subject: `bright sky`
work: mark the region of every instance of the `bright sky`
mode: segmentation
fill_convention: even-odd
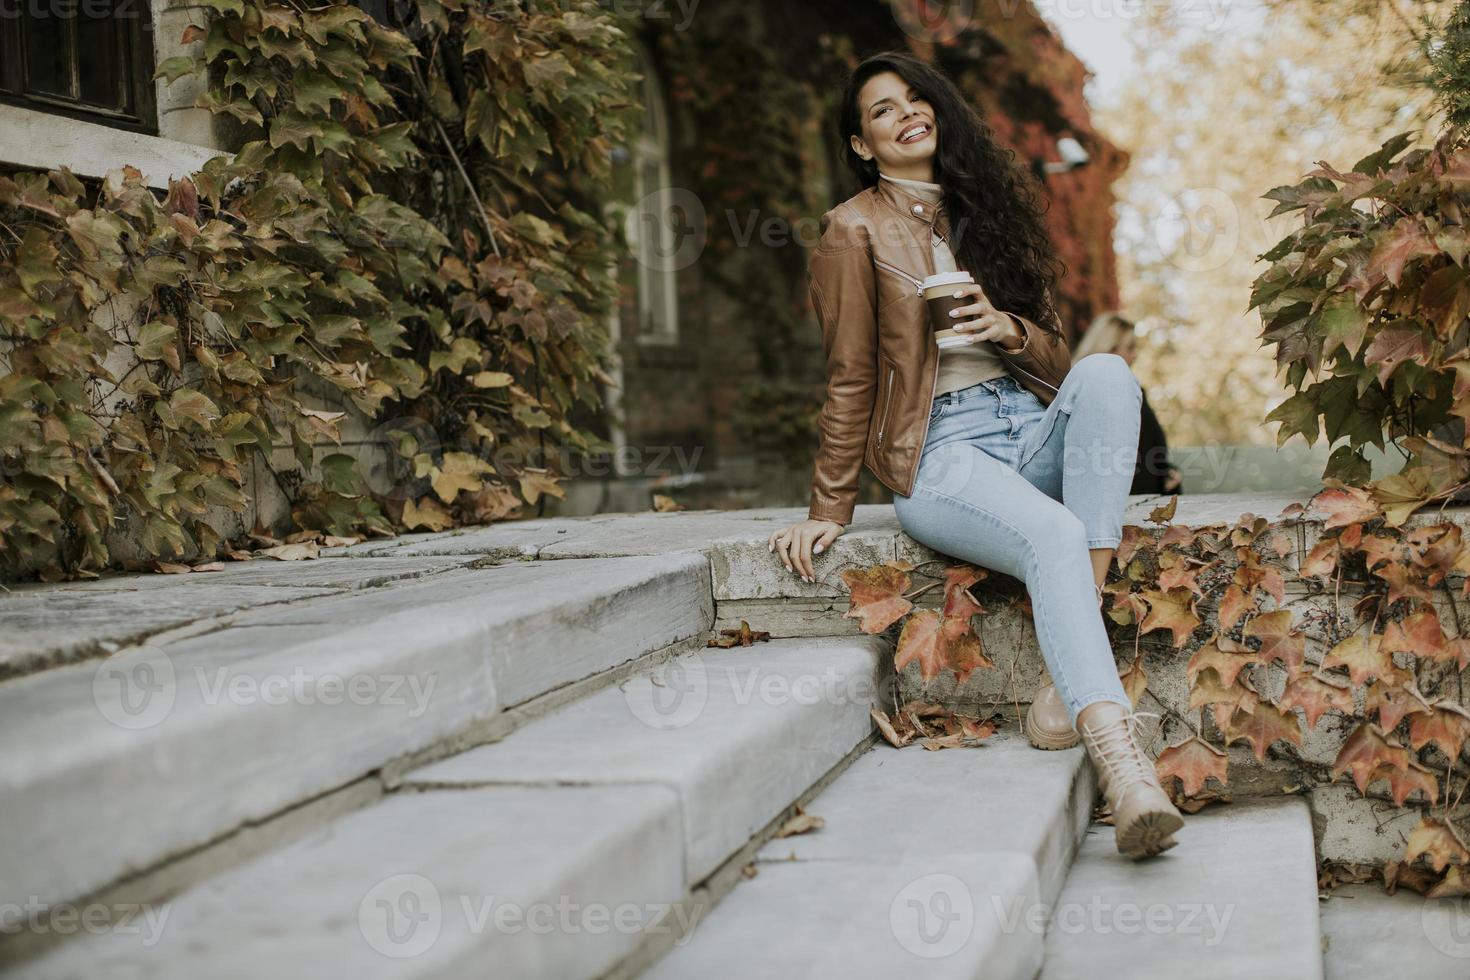
[[[1033,0],[1037,9],[1060,33],[1065,43],[1095,74],[1088,87],[1089,101],[1096,105],[1111,101],[1118,89],[1128,83],[1133,63],[1130,40],[1132,28],[1147,11],[1163,6],[1189,26],[1202,32],[1227,31],[1259,18],[1264,12],[1258,0]]]

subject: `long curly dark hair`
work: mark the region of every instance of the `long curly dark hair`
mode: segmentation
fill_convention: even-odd
[[[934,161],[935,181],[940,184],[952,234],[951,247],[959,267],[972,273],[998,309],[1018,313],[1055,335],[1062,336],[1051,292],[1064,271],[1043,225],[1044,207],[1034,178],[1016,162],[1016,152],[999,146],[991,129],[943,72],[903,52],[888,51],[869,56],[852,71],[840,106],[839,128],[845,161],[864,190],[879,182],[877,160],[864,160],[852,149],[850,136],[862,136],[859,94],[869,78],[887,71],[895,72],[930,102],[936,118],[938,144]]]

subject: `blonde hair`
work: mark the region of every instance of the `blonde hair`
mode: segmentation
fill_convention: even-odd
[[[1113,310],[1099,315],[1091,323],[1072,354],[1072,361],[1076,362],[1087,355],[1100,352],[1115,353],[1126,339],[1125,332],[1130,333],[1134,330],[1134,323]]]

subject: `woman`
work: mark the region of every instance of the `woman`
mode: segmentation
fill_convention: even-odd
[[[1169,462],[1166,436],[1143,391],[1142,396],[1138,454],[1130,494],[1182,493],[1180,471]],[[1095,318],[1073,352],[1072,357],[1074,362],[1094,353],[1115,353],[1132,366],[1136,350],[1135,323],[1114,312],[1102,314]]]
[[[1097,603],[1117,543],[1136,452],[1141,391],[1125,361],[1103,354],[1074,369],[1049,294],[1058,271],[1028,179],[945,75],[908,55],[888,51],[858,65],[843,96],[840,121],[845,159],[864,189],[821,217],[821,239],[810,256],[810,295],[822,330],[828,380],[808,520],[772,533],[768,544],[788,569],[813,582],[812,555],[829,547],[852,519],[863,464],[892,491],[899,523],[910,536],[942,553],[1015,576],[1028,586],[1040,646],[1052,679],[1035,697],[1024,726],[1033,746],[1062,749],[1083,741],[1114,815],[1117,849],[1134,859],[1166,850],[1182,822],[1137,741],[1136,718],[1121,684]],[[957,268],[973,273],[976,284],[956,288],[973,302],[957,310],[955,330],[971,334],[968,345],[939,352],[919,285],[928,275]]]

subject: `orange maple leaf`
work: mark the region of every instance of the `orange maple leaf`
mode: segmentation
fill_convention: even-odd
[[[1248,711],[1238,707],[1226,727],[1226,745],[1242,739],[1250,743],[1259,762],[1264,762],[1266,750],[1274,742],[1284,739],[1300,747],[1302,743],[1302,735],[1298,721],[1294,713],[1282,711],[1270,703],[1260,702]]]
[[[1290,610],[1283,609],[1260,614],[1249,621],[1242,631],[1244,636],[1261,640],[1261,647],[1258,655],[1262,664],[1277,660],[1291,671],[1301,668],[1304,659],[1305,641],[1302,635],[1292,631],[1292,614]]]
[[[914,613],[905,623],[899,638],[895,659],[895,668],[900,671],[915,661],[919,664],[921,676],[925,682],[933,681],[946,667],[955,670],[957,678],[961,683],[977,668],[995,666],[984,654],[978,637],[970,626],[968,619],[946,618],[934,609],[924,609]]]
[[[1430,770],[1411,759],[1408,769],[1400,770],[1390,764],[1381,764],[1373,770],[1367,780],[1367,785],[1379,779],[1385,779],[1389,782],[1391,794],[1396,806],[1402,806],[1409,795],[1417,790],[1424,791],[1426,802],[1432,804],[1438,796],[1438,783],[1436,777]]]
[[[1427,602],[1431,601],[1432,595],[1419,580],[1420,574],[1404,561],[1395,561],[1374,569],[1372,573],[1387,582],[1389,586],[1387,601],[1391,604],[1403,598],[1409,598]]]
[[[1382,647],[1387,653],[1406,652],[1423,659],[1441,662],[1454,663],[1458,658],[1458,650],[1450,644],[1441,625],[1437,612],[1431,604],[1421,607],[1400,621],[1388,623],[1382,636]]]
[[[1260,661],[1255,651],[1237,652],[1222,649],[1217,638],[1201,646],[1188,662],[1186,670],[1188,683],[1194,684],[1198,674],[1202,669],[1209,668],[1215,670],[1224,685],[1233,685],[1240,670],[1249,665]]]
[[[1403,718],[1411,714],[1430,712],[1431,707],[1413,685],[1399,686],[1376,681],[1367,688],[1365,698],[1365,712],[1370,715],[1377,713],[1380,725],[1384,731],[1391,731],[1396,728]]]
[[[1142,657],[1140,654],[1126,670],[1120,673],[1120,679],[1125,691],[1128,695],[1132,704],[1136,707],[1147,689],[1148,679],[1142,663]]]
[[[1151,543],[1152,537],[1149,531],[1137,525],[1125,525],[1122,529],[1122,538],[1115,551],[1114,559],[1120,571],[1125,570],[1139,548]]]
[[[873,634],[882,632],[913,609],[913,604],[901,594],[912,584],[910,577],[905,570],[887,562],[863,568],[845,570],[840,574],[850,590],[849,607],[843,618],[860,618],[859,628],[862,632]]]
[[[1401,771],[1407,771],[1410,762],[1408,750],[1402,746],[1389,740],[1381,729],[1369,722],[1359,725],[1344,742],[1333,764],[1332,771],[1335,776],[1350,771],[1360,793],[1364,793],[1374,771],[1382,764]]]
[[[1245,613],[1258,609],[1258,604],[1237,585],[1233,583],[1227,586],[1220,600],[1218,610],[1219,625],[1222,630],[1232,629]]]
[[[1196,735],[1178,744],[1167,747],[1159,755],[1156,761],[1156,770],[1161,781],[1174,777],[1179,779],[1185,796],[1195,795],[1203,788],[1208,778],[1215,778],[1224,788],[1227,784],[1228,755]]]
[[[937,610],[923,609],[916,612],[905,621],[897,645],[895,659],[895,669],[901,671],[914,661],[919,663],[921,675],[925,682],[932,681],[947,665],[944,656],[944,647],[940,637],[942,618]]]
[[[958,684],[965,683],[973,671],[980,668],[992,668],[996,665],[984,655],[981,638],[974,632],[968,617],[954,618],[945,616],[939,631],[939,642],[944,652],[944,659],[954,672]]]
[[[1234,573],[1234,580],[1247,595],[1252,595],[1257,588],[1262,589],[1272,596],[1279,607],[1285,603],[1285,585],[1279,570],[1261,563],[1258,556],[1248,548],[1238,548],[1237,552],[1241,560]]]
[[[1214,704],[1226,704],[1232,709],[1252,709],[1259,701],[1259,696],[1252,690],[1241,683],[1224,684],[1214,668],[1206,667],[1201,669],[1194,683],[1191,687],[1189,704],[1191,708]]]
[[[1359,686],[1367,683],[1370,678],[1390,678],[1394,676],[1395,669],[1389,654],[1381,650],[1381,634],[1355,634],[1341,641],[1323,658],[1321,666],[1325,668],[1336,667],[1347,667],[1353,685]]]
[[[1462,533],[1458,525],[1451,522],[1417,528],[1405,533],[1405,546],[1411,561],[1417,566],[1432,570],[1437,573],[1434,584],[1453,571],[1463,546]]]
[[[1448,864],[1462,865],[1470,861],[1470,851],[1449,824],[1436,818],[1425,815],[1410,833],[1407,840],[1404,863],[1411,863],[1419,857],[1424,856],[1435,871],[1443,871]]]
[[[970,565],[960,565],[947,568],[945,574],[945,599],[943,607],[943,615],[947,618],[957,618],[968,620],[971,616],[984,613],[986,609],[976,601],[968,587],[988,577],[988,572]]]
[[[1304,670],[1293,674],[1288,681],[1279,702],[1283,708],[1301,707],[1305,714],[1309,728],[1315,728],[1322,714],[1331,709],[1335,709],[1348,716],[1353,713],[1353,697],[1350,689],[1331,684]]]
[[[1382,511],[1376,500],[1365,490],[1355,487],[1340,485],[1317,492],[1308,502],[1309,509],[1327,514],[1322,530],[1330,530],[1334,528],[1371,520],[1382,515]]]
[[[1412,715],[1409,720],[1409,738],[1411,746],[1417,750],[1433,741],[1450,760],[1457,759],[1464,742],[1470,731],[1470,714],[1458,705],[1445,701],[1441,701],[1434,704],[1430,712]]]
[[[1158,590],[1145,590],[1141,594],[1149,603],[1149,612],[1140,625],[1140,632],[1146,633],[1159,629],[1167,629],[1173,632],[1173,646],[1181,647],[1201,621],[1195,611],[1192,597],[1186,589],[1168,593]]]
[[[1299,574],[1303,577],[1319,578],[1333,575],[1336,571],[1341,553],[1341,547],[1336,537],[1324,537],[1315,545],[1301,563]]]

